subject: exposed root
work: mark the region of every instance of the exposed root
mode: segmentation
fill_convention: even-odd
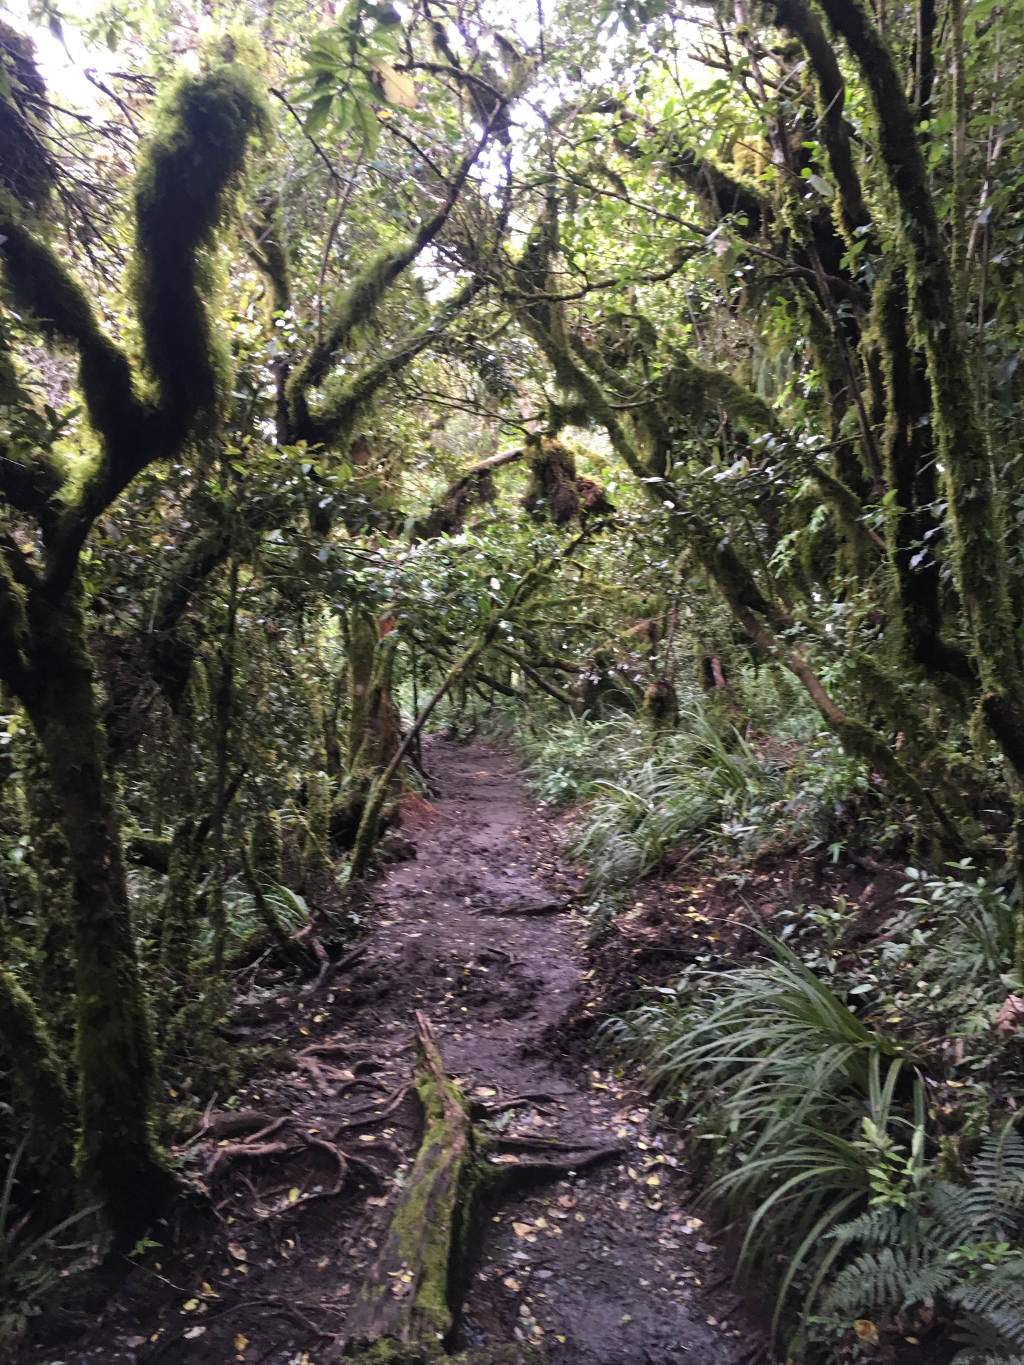
[[[517,905],[492,907],[482,910],[481,914],[500,916],[537,917],[566,913],[573,907],[570,903],[558,901],[552,902],[526,903]]]
[[[351,1111],[346,1118],[346,1123],[351,1126],[353,1120],[363,1114],[367,1114],[367,1124],[371,1124],[389,1117],[399,1109],[414,1088],[411,1083],[405,1083],[397,1088],[386,1101],[383,1108],[374,1110],[372,1104],[360,1107]]]
[[[243,1110],[213,1114],[207,1109],[199,1129],[181,1146],[180,1150],[185,1150],[209,1138],[219,1140],[245,1132],[250,1129],[254,1131],[264,1128],[274,1122],[273,1116],[264,1112],[256,1110]]]
[[[558,1105],[559,1099],[567,1097],[568,1091],[558,1095],[553,1095],[543,1092],[530,1092],[506,1097],[498,1086],[496,1099],[492,1101],[472,1098],[473,1116],[481,1119],[527,1105],[535,1107],[546,1113],[551,1113],[550,1106]]]
[[[330,1186],[299,1195],[293,1183],[276,1189],[259,1191],[241,1171],[238,1178],[248,1185],[253,1204],[262,1206],[263,1216],[286,1212],[307,1203],[340,1195],[356,1171],[364,1173],[380,1188],[386,1183],[383,1173],[375,1163],[364,1156],[342,1150],[337,1144],[337,1133],[332,1140],[294,1129],[276,1140],[267,1140],[294,1122],[293,1116],[283,1116],[271,1121],[243,1141],[225,1143],[212,1151],[205,1174],[208,1186],[224,1176],[226,1169],[240,1161],[257,1161],[277,1157],[295,1158],[306,1152],[322,1153],[327,1156],[336,1168],[336,1178]],[[376,1151],[384,1151],[399,1161],[402,1155],[393,1144],[381,1139],[374,1139],[365,1145]],[[224,1116],[246,1121],[250,1126],[256,1120],[265,1120],[268,1116],[253,1110],[243,1115]],[[276,1205],[271,1201],[286,1190],[289,1196]]]
[[[620,1154],[621,1149],[513,1134],[499,1140],[474,1127],[469,1100],[445,1072],[433,1031],[424,1014],[416,1012],[415,1040],[418,1056],[416,1087],[424,1111],[424,1133],[412,1170],[396,1198],[389,1227],[376,1262],[360,1290],[348,1320],[346,1337],[335,1345],[343,1352],[368,1361],[439,1360],[467,1285],[475,1225],[484,1202],[522,1179],[548,1178]],[[500,1109],[528,1101],[526,1096],[499,1100]],[[390,1100],[387,1108],[397,1107],[409,1087],[402,1087]]]
[[[228,1144],[217,1149],[206,1171],[208,1179],[212,1180],[219,1172],[223,1166],[234,1160],[241,1159],[253,1160],[278,1155],[285,1155],[294,1150],[295,1143],[287,1141],[257,1143],[247,1142]]]

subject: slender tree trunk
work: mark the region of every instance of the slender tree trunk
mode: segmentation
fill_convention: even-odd
[[[234,696],[235,636],[238,602],[238,562],[233,560],[230,568],[227,621],[221,643],[217,683],[214,700],[215,758],[215,787],[212,832],[213,864],[213,880],[210,916],[213,930],[213,986],[215,991],[222,974],[227,934],[227,921],[224,900],[225,865],[224,831],[227,803],[227,774]]]

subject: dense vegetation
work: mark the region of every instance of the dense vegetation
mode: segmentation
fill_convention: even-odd
[[[637,1060],[706,1159],[706,1187],[746,1227],[741,1259],[783,1252],[779,1314],[796,1352],[872,1351],[887,1331],[920,1336],[957,1318],[978,1360],[1024,1353],[1024,1149],[1012,1126],[1024,989],[1024,293],[1024,10],[992,0],[753,0],[727,4],[605,0],[595,13],[552,3],[520,16],[486,0],[348,1],[311,33],[307,8],[290,2],[99,5],[85,17],[46,0],[0,23],[0,1164],[0,1285],[30,1307],[44,1248],[62,1231],[129,1249],[182,1194],[162,1146],[188,1106],[201,1109],[239,1062],[223,1041],[238,969],[264,953],[300,981],[360,932],[357,886],[433,715],[459,729],[484,707],[516,724],[544,800],[579,805],[576,854],[591,872],[594,953],[629,915],[627,887],[672,865],[734,878],[737,914],[750,868],[816,858],[895,881],[885,914],[842,894],[755,917],[761,934],[707,942],[649,994],[616,995],[606,1039]],[[46,31],[87,54],[88,90],[34,51]],[[0,1340],[22,1328],[22,1311],[0,1318]]]

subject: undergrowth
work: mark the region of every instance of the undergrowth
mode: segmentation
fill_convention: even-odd
[[[701,853],[751,855],[771,847],[829,845],[846,822],[849,805],[863,798],[869,785],[860,768],[844,756],[832,737],[818,731],[800,747],[721,723],[697,693],[682,706],[678,731],[655,738],[630,715],[592,721],[585,717],[567,717],[519,738],[533,790],[541,800],[557,805],[582,807],[571,852],[588,870],[591,891],[626,885],[643,877],[672,851],[686,848],[689,857]],[[806,722],[792,728],[804,733]]]
[[[993,1019],[1024,991],[1012,971],[1017,904],[1002,884],[963,859],[938,871],[914,865],[863,928],[856,898],[839,894],[830,905],[797,905],[781,894],[760,952],[740,963],[709,951],[629,1013],[604,1025],[607,1044],[644,1070],[663,1116],[687,1134],[692,1170],[707,1200],[738,1230],[740,1270],[777,1286],[775,1325],[788,1356],[805,1362],[881,1360],[899,1338],[956,1338],[960,1364],[1024,1358],[1024,1141],[1005,1123],[1022,1057],[1022,1031],[1015,1016],[993,1035]],[[768,707],[740,733],[697,693],[682,706],[679,731],[655,738],[633,717],[562,719],[521,739],[534,789],[543,801],[574,808],[573,855],[589,870],[592,946],[612,932],[628,886],[681,858],[741,887],[756,856],[815,853],[820,862],[892,860],[912,847],[913,833],[884,802],[874,777],[846,757],[805,708]]]

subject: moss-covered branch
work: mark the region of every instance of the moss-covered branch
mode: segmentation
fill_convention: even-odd
[[[383,250],[364,268],[335,304],[325,337],[311,351],[303,363],[294,370],[288,382],[287,399],[294,439],[323,439],[310,412],[309,395],[311,390],[321,385],[335,361],[349,346],[356,330],[367,323],[376,311],[387,291],[403,272],[441,232],[462,192],[472,168],[489,139],[490,123],[476,145],[465,155],[448,185],[443,201],[435,213],[422,221],[416,231],[401,245]]]
[[[345,380],[316,413],[310,412],[303,402],[290,410],[290,420],[297,419],[303,425],[290,427],[291,439],[305,439],[309,444],[340,445],[349,438],[361,413],[385,383],[399,373],[434,342],[437,338],[485,287],[486,281],[476,278],[468,282],[450,299],[441,304],[426,325],[397,342],[389,352],[378,360],[366,364]],[[294,390],[289,388],[294,402]]]
[[[818,88],[819,124],[838,192],[839,224],[845,238],[849,244],[871,224],[864,198],[859,176],[854,162],[848,126],[844,116],[845,84],[835,53],[817,15],[804,0],[769,0],[765,7],[778,26],[794,34],[801,42],[809,57]]]
[[[0,258],[9,295],[48,342],[76,349],[79,359],[79,382],[90,424],[100,440],[100,457],[78,493],[63,510],[49,545],[50,579],[59,591],[69,584],[79,550],[94,520],[146,465],[174,454],[191,435],[213,423],[224,391],[225,363],[207,313],[214,234],[229,208],[251,135],[265,124],[264,104],[250,75],[233,64],[179,84],[164,108],[160,129],[143,154],[135,186],[136,238],[135,286],[146,362],[158,388],[155,403],[140,397],[128,358],[104,331],[87,294],[9,191],[0,189]],[[13,483],[16,474],[7,469],[5,483]]]
[[[226,353],[211,325],[207,304],[213,286],[211,254],[216,231],[230,207],[243,170],[250,137],[270,126],[265,101],[252,75],[238,63],[220,67],[200,79],[185,79],[170,93],[157,130],[143,154],[135,186],[136,244],[136,292],[147,367],[157,382],[161,423],[170,427],[170,440],[181,441],[194,430],[210,428],[218,415],[225,395]]]
[[[141,448],[148,444],[144,435],[148,408],[136,395],[127,358],[102,329],[89,297],[51,247],[30,228],[12,195],[0,190],[0,254],[7,288],[16,305],[27,314],[27,321],[50,342],[73,347],[79,354],[79,379],[90,423],[104,442],[108,462],[116,466],[127,465],[136,473]]]

